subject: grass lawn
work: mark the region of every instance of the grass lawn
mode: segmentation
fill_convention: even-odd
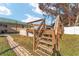
[[[63,40],[61,40],[61,51],[60,51],[63,56],[79,56],[79,35],[64,35]]]
[[[13,52],[15,51],[12,51],[6,39],[6,37],[0,37],[0,56],[15,56],[17,55]]]
[[[27,50],[33,54],[34,54],[33,51],[33,38],[32,37],[28,37],[20,35],[16,35],[18,34],[14,35],[10,35],[15,39],[13,40],[20,44],[20,46],[22,46],[27,49]]]
[[[66,56],[79,56],[79,36],[77,35],[64,35],[63,40],[62,39],[60,45],[61,43],[61,52],[60,50],[61,55]],[[20,45],[24,47],[30,52],[33,54],[34,54],[33,51],[33,38],[32,37],[28,37],[19,35],[11,35],[14,39],[14,40],[20,44]]]

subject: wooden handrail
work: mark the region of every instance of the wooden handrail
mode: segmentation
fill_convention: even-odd
[[[40,26],[40,24],[30,24],[33,26]],[[45,26],[49,26],[47,25],[45,24]]]
[[[46,25],[45,24],[45,20],[43,19],[42,19],[35,21],[27,23],[30,24],[32,27],[33,25],[32,29],[33,27],[38,26],[38,28],[36,30],[35,27],[32,31],[31,27],[28,29],[26,30],[29,32],[33,32],[34,35],[33,40],[33,52],[37,47],[37,43],[39,39],[38,39],[40,35],[41,33],[42,35],[43,27],[44,29]],[[39,24],[32,24],[35,22],[40,22],[41,20],[41,23]],[[27,35],[28,35],[28,34],[27,33]]]
[[[48,26],[45,24],[45,20],[44,19],[40,19],[40,20],[33,21],[26,24],[30,24],[30,26],[36,27],[34,26],[39,26],[36,31],[37,34],[40,34],[42,29],[46,27],[44,26]],[[34,22],[38,22],[41,21],[41,23],[39,24],[33,24]],[[30,27],[30,29],[31,29],[31,28]],[[29,30],[28,29],[28,31],[29,31]]]
[[[39,20],[32,21],[25,24],[30,24],[36,22],[43,21],[43,19],[39,19]]]
[[[42,21],[37,30],[38,31],[39,31],[44,22]]]
[[[46,28],[45,27],[45,20],[43,20],[37,30],[37,33],[39,37],[42,32],[42,29]]]

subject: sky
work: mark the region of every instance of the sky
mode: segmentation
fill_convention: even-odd
[[[38,4],[39,3],[0,3],[0,17],[8,18],[18,20],[24,22],[28,22],[40,19],[40,18],[44,18],[42,11],[39,9]],[[52,22],[48,20],[45,22],[49,22],[47,23],[50,24]],[[50,17],[49,19],[51,19]]]
[[[32,18],[39,19],[37,18],[42,18],[42,13],[40,9],[38,8],[38,4],[34,3],[0,3],[0,17],[10,18],[13,19],[21,21],[26,21],[26,19]]]

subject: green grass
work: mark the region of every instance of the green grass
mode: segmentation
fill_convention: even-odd
[[[79,56],[79,35],[64,35],[63,37],[63,41],[62,39],[60,45],[61,43],[61,50],[60,51],[61,55],[66,56]],[[32,37],[28,37],[19,35],[11,35],[14,39],[14,41],[18,42],[21,46],[25,47],[27,50],[33,54],[34,54],[33,51],[33,38]],[[35,53],[35,55],[36,55],[36,54]]]
[[[79,56],[79,35],[64,35],[63,40],[61,40],[61,51],[60,51],[63,56]]]
[[[5,37],[0,37],[0,56],[16,56],[16,55],[13,50],[12,51]]]
[[[25,36],[19,35],[11,35],[14,39],[14,41],[19,43],[20,45],[21,46],[22,46],[27,49],[27,50],[33,54],[33,39],[34,38]]]

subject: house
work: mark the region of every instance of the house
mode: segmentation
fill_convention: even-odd
[[[18,21],[11,19],[0,17],[0,33],[14,33],[18,32],[18,28],[24,28],[26,25],[26,23],[19,21]]]

